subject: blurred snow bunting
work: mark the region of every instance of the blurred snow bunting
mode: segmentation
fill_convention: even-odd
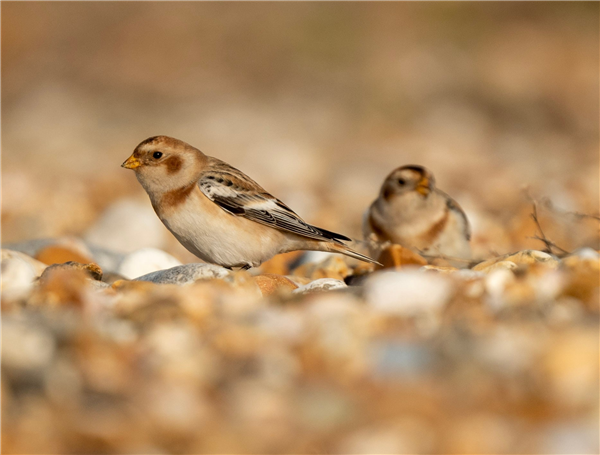
[[[424,166],[408,165],[396,169],[385,179],[378,197],[371,205],[365,214],[363,221],[363,232],[365,239],[376,245],[380,242],[389,242],[415,249],[424,254],[435,255],[466,259],[470,258],[470,228],[466,215],[458,204],[448,195],[435,187],[434,177]]]
[[[267,192],[258,184],[242,172],[220,160],[206,155],[185,142],[165,136],[156,136],[145,140],[138,145],[131,156],[121,166],[135,171],[138,180],[149,196],[152,205],[159,218],[185,248],[203,260],[230,268],[241,267],[245,269],[256,266],[277,254],[298,250],[312,250],[339,253],[364,261],[376,262],[344,245],[343,241],[351,241],[348,237],[313,226],[304,221],[284,203]]]

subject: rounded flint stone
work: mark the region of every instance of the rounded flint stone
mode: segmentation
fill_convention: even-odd
[[[134,279],[134,281],[146,281],[158,284],[176,284],[181,285],[193,283],[198,280],[219,278],[223,278],[229,274],[229,270],[217,265],[200,263],[193,263],[173,267],[171,268],[149,273]]]

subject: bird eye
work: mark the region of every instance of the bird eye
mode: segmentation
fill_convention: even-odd
[[[154,159],[160,159],[163,155],[163,153],[158,151],[157,151],[152,154],[154,155],[152,155]]]
[[[399,180],[398,178],[398,184],[401,186],[405,185],[406,181],[404,179],[400,178]]]

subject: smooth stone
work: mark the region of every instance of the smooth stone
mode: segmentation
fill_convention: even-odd
[[[163,246],[167,239],[167,231],[149,205],[132,199],[122,199],[109,206],[93,226],[85,233],[84,238],[89,243],[120,252],[127,253],[135,251],[145,247],[154,247],[159,248]]]
[[[506,260],[495,262],[486,266],[486,267],[476,269],[472,269],[472,271],[487,274],[491,273],[496,270],[512,270],[517,268],[519,266],[514,262]]]
[[[375,310],[383,313],[401,316],[413,316],[421,313],[441,310],[449,300],[452,294],[452,284],[448,277],[438,273],[424,273],[418,270],[398,272],[378,272],[369,277],[365,284],[365,296],[368,304]]]
[[[36,259],[48,265],[57,264],[68,262],[87,263],[93,262],[91,256],[83,254],[76,249],[65,245],[56,244],[54,245],[50,245],[40,250],[36,255]]]
[[[580,258],[584,260],[589,260],[600,261],[600,253],[597,251],[589,247],[585,247],[576,250],[571,253],[568,257],[576,257]]]
[[[29,255],[16,250],[2,249],[0,252],[0,260],[4,261],[11,259],[17,259],[26,263],[30,265],[33,269],[37,276],[41,275],[43,271],[47,268],[47,265],[35,259]]]
[[[444,266],[427,265],[422,267],[418,270],[425,271],[429,271],[447,274],[456,272],[460,269],[454,268],[456,267]]]
[[[293,291],[293,294],[306,294],[330,291],[344,289],[348,287],[343,281],[331,278],[322,278],[313,281]]]
[[[288,278],[284,276],[272,274],[264,274],[253,277],[253,279],[258,286],[263,296],[276,295],[286,293],[290,293],[299,287]]]
[[[154,272],[135,278],[135,281],[145,281],[160,284],[176,284],[180,285],[189,284],[199,280],[206,280],[226,277],[230,271],[220,266],[212,264],[196,263],[192,263],[174,267],[164,270]]]
[[[508,256],[505,260],[513,262],[519,265],[521,264],[526,265],[537,263],[541,263],[554,268],[558,266],[558,260],[554,256],[544,252],[536,250],[524,250],[517,253]]]
[[[0,292],[3,299],[18,299],[26,296],[32,288],[34,280],[37,276],[33,268],[25,262],[18,259],[9,259],[1,261],[0,286]]]
[[[486,270],[491,271],[490,266],[500,262],[511,262],[517,265],[530,265],[536,263],[542,264],[554,268],[558,266],[558,260],[550,254],[535,250],[524,250],[516,253],[512,253],[492,258],[475,265],[471,270],[482,271]]]
[[[161,250],[154,248],[143,248],[125,256],[115,272],[129,279],[133,279],[154,272],[182,265],[181,262],[171,255]]]
[[[84,264],[75,262],[68,262],[61,264],[54,264],[46,268],[40,277],[40,282],[43,282],[48,279],[48,277],[58,271],[79,271],[83,272],[87,275],[94,280],[101,281],[103,274],[102,270],[97,264],[93,263]]]

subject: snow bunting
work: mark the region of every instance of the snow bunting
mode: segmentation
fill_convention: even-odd
[[[395,169],[385,180],[381,188],[379,196],[371,205],[365,214],[363,221],[363,232],[365,239],[376,245],[380,242],[389,242],[415,249],[424,254],[444,256],[465,259],[470,258],[470,228],[466,215],[458,204],[448,195],[435,187],[434,177],[429,171],[421,166],[409,165]]]
[[[312,250],[339,253],[364,261],[376,263],[371,259],[353,250],[342,242],[352,240],[345,236],[310,225],[304,221],[284,203],[270,194],[244,173],[220,160],[206,155],[185,142],[165,136],[155,136],[141,142],[122,166],[135,171],[138,180],[149,196],[152,205],[159,218],[184,247],[204,261],[230,268],[235,267],[250,268],[258,265],[277,254],[298,250]]]

